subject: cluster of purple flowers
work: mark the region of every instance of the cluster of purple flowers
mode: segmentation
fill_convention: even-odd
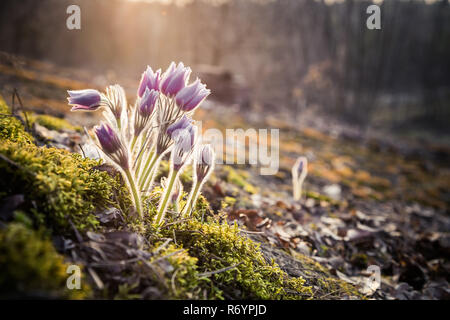
[[[164,190],[154,220],[156,225],[162,225],[168,207],[172,202],[177,212],[182,198],[182,187],[178,177],[184,168],[192,162],[194,184],[180,213],[184,216],[190,215],[195,204],[202,185],[206,181],[214,166],[215,152],[209,145],[199,145],[197,137],[197,128],[193,123],[191,116],[195,110],[211,92],[198,78],[188,85],[191,69],[180,62],[177,66],[173,61],[163,74],[159,68],[155,73],[150,66],[143,72],[137,92],[137,98],[134,106],[128,106],[124,90],[118,85],[109,86],[104,93],[92,89],[69,91],[69,103],[72,107],[72,111],[93,111],[103,108],[104,122],[94,128],[96,146],[101,152],[102,158],[116,166],[123,174],[132,195],[135,208],[142,219],[147,211],[142,201],[151,191],[162,157],[170,152],[170,171],[168,177],[164,177],[162,185]]]

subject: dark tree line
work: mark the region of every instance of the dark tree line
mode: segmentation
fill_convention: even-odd
[[[290,109],[300,112],[303,108],[312,106],[365,126],[387,109],[396,121],[404,119],[419,119],[431,124],[440,122],[450,115],[450,8],[448,0],[440,0],[430,4],[420,0],[401,1],[385,0],[381,5],[382,30],[370,30],[366,28],[367,8],[372,1],[350,0],[329,4],[325,1],[303,0],[191,0],[183,6],[113,0],[1,0],[0,5],[0,49],[34,58],[50,60],[60,65],[88,68],[102,72],[106,69],[133,74],[142,71],[146,64],[165,67],[172,60],[181,60],[188,64],[200,64],[220,66],[244,76],[252,91],[252,101],[262,107],[279,110]],[[70,31],[65,27],[66,9],[69,4],[80,4],[82,15],[82,30]]]

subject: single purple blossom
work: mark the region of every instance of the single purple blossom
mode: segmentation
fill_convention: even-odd
[[[148,87],[145,91],[145,92],[139,102],[138,113],[143,117],[147,117],[151,116],[154,110],[159,96],[159,92],[154,89],[149,90]]]
[[[120,141],[113,129],[107,124],[103,123],[99,126],[95,127],[95,134],[96,134],[100,144],[105,153],[111,154],[117,151],[120,147]]]
[[[195,142],[196,128],[191,123],[187,128],[183,129],[177,131],[175,138],[174,147],[172,151],[172,164],[174,169],[178,171],[186,164],[194,148]]]
[[[67,91],[70,97],[68,97],[69,105],[73,105],[71,111],[83,110],[81,111],[94,111],[98,109],[101,105],[101,93],[94,89],[85,89],[83,90],[69,90]]]
[[[126,169],[128,168],[128,159],[127,152],[124,147],[120,139],[114,130],[106,123],[102,123],[100,126],[96,126],[94,129],[96,135],[102,151],[123,168]]]
[[[142,98],[139,100],[138,105],[136,112],[134,124],[134,132],[135,136],[139,136],[143,129],[144,130],[152,116],[156,106],[157,101],[159,96],[159,92],[154,90],[149,90],[147,87]]]
[[[166,133],[173,139],[175,139],[176,134],[180,131],[186,129],[190,126],[192,126],[192,119],[186,116],[183,116],[180,120],[174,123],[167,128]]]
[[[308,172],[308,165],[307,158],[305,157],[299,157],[292,168],[293,190],[293,198],[297,201],[301,199],[302,190],[302,186]]]
[[[141,97],[144,95],[146,88],[150,90],[154,90],[159,91],[160,89],[161,75],[161,69],[158,69],[155,73],[150,66],[147,66],[147,68],[142,75],[138,90],[138,96]]]
[[[214,165],[215,157],[215,153],[211,145],[207,144],[208,145],[201,145],[198,149],[195,158],[195,165],[197,181],[200,182],[204,180],[209,174],[212,170]]]
[[[297,160],[295,165],[294,165],[296,168],[298,176],[301,176],[305,169],[307,165],[307,158],[305,157],[299,157]]]
[[[183,63],[180,62],[176,67],[173,61],[169,67],[164,74],[161,83],[161,90],[166,96],[171,97],[175,96],[178,92],[186,86],[188,80],[191,73],[191,69],[189,67],[185,67]]]
[[[210,90],[206,89],[206,85],[201,83],[197,77],[196,81],[180,90],[175,97],[178,107],[184,111],[188,112],[193,110],[210,94]]]

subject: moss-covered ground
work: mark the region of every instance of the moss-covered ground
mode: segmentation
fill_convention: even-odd
[[[264,255],[259,243],[247,237],[236,223],[228,222],[220,211],[214,212],[205,198],[201,198],[191,219],[181,220],[174,214],[169,216],[166,225],[156,230],[151,223],[154,206],[160,194],[158,187],[150,196],[148,202],[148,218],[144,221],[136,221],[128,211],[129,196],[124,188],[120,176],[103,169],[99,161],[84,158],[80,155],[52,147],[35,145],[32,133],[26,131],[20,117],[14,115],[1,99],[0,135],[0,201],[3,205],[0,228],[0,295],[5,297],[18,296],[40,296],[66,298],[155,298],[224,299],[231,298],[266,299],[310,299],[315,297],[311,286],[301,277],[290,276],[273,260]],[[130,243],[120,245],[104,240],[113,234],[130,235],[143,240],[143,244],[136,247],[134,253],[128,250],[124,256],[110,258]],[[67,275],[66,270],[69,263],[82,266],[84,276],[82,290],[68,290],[66,286]],[[320,285],[321,294],[334,290],[340,284],[334,280],[330,281],[331,276],[322,269],[323,275],[315,283]],[[253,190],[242,175],[227,169],[227,178],[238,187]],[[30,116],[35,121],[41,121],[52,129],[61,130],[68,127],[59,122],[36,116]],[[103,221],[100,214],[108,210],[116,210],[123,219],[114,219],[112,224]],[[71,246],[55,246],[55,239],[76,244]],[[345,289],[352,296],[360,296],[355,290]],[[108,262],[112,268],[103,268]],[[21,198],[17,203],[10,199]],[[183,182],[190,183],[187,176]],[[101,260],[97,255],[100,251]]]

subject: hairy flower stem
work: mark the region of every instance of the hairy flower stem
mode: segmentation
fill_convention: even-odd
[[[141,191],[147,181],[148,178],[158,158],[157,154],[155,152],[151,152],[148,156],[146,163],[142,171],[142,173],[139,180],[139,186],[141,187]]]
[[[162,222],[164,218],[168,203],[169,203],[169,199],[172,193],[172,188],[173,190],[174,183],[180,171],[178,170],[174,170],[172,169],[169,175],[169,182],[164,194],[162,202],[160,202],[160,206],[159,206],[157,215],[155,218],[155,224],[159,226]]]
[[[202,183],[196,182],[194,186],[183,209],[182,216],[182,218],[185,218],[191,214],[193,207],[194,207],[197,200]]]
[[[303,178],[302,178],[298,180],[294,180],[293,184],[294,198],[295,201],[299,201],[301,199],[302,195],[302,189],[303,183],[305,179]]]
[[[138,136],[134,135],[133,139],[131,143],[130,153],[131,152],[133,152]]]
[[[137,190],[136,185],[131,172],[128,168],[125,172],[127,179],[131,188],[132,193],[135,206],[136,209],[141,219],[143,219],[142,205],[140,199],[139,194]]]
[[[136,164],[136,168],[135,173],[136,178],[137,178],[140,172],[141,163],[145,153],[144,146],[146,145],[147,141],[146,142],[147,137],[147,133],[145,133],[141,141],[141,145],[138,154],[135,164]]]
[[[155,162],[151,170],[150,176],[145,185],[143,191],[147,194],[150,190],[151,186],[152,186],[158,172],[158,170],[162,157],[163,156],[158,156],[160,157],[157,157]]]
[[[120,117],[115,119],[117,120],[116,121],[119,132],[121,131],[121,121]]]

